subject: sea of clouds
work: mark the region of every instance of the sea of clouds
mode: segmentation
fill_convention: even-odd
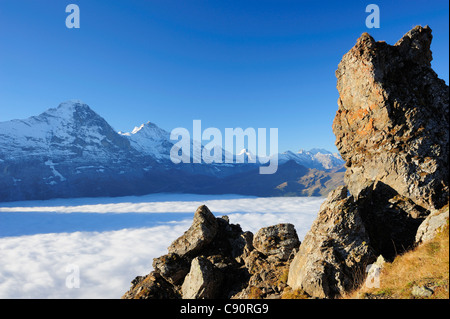
[[[301,241],[316,217],[324,198],[320,197],[287,197],[261,198],[230,195],[153,194],[138,197],[66,199],[4,203],[0,204],[0,298],[119,298],[129,289],[131,280],[138,275],[148,274],[152,269],[152,259],[167,253],[167,247],[187,230],[192,222],[193,215],[198,206],[205,204],[217,216],[228,215],[231,223],[240,224],[243,230],[255,233],[261,228],[279,223],[289,222],[294,225]],[[79,277],[79,287],[71,280],[75,274]]]

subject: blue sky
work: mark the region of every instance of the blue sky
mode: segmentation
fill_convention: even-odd
[[[336,151],[331,126],[337,107],[338,92],[334,73],[340,60],[363,32],[368,32],[376,39],[393,44],[415,25],[429,25],[433,30],[433,68],[448,84],[449,36],[449,9],[447,0],[413,1],[295,1],[236,0],[218,1],[70,0],[0,0],[0,121],[36,115],[69,99],[81,99],[107,120],[117,131],[129,131],[145,122],[150,121],[169,131],[176,127],[192,128],[192,120],[201,119],[203,128],[216,127],[222,130],[228,127],[278,128],[279,151],[318,147]],[[380,7],[381,25],[380,29],[367,29],[365,6],[374,2]],[[81,15],[81,29],[67,29],[65,7],[71,3],[78,4]]]

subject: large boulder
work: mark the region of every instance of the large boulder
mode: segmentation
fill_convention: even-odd
[[[169,253],[153,260],[153,268],[167,281],[172,284],[178,284],[182,281],[189,271],[190,265],[190,261],[188,258],[182,257],[174,253]]]
[[[311,296],[322,298],[331,298],[339,295],[355,287],[363,277],[366,266],[376,260],[376,255],[370,245],[370,239],[367,233],[358,207],[354,205],[352,197],[347,197],[347,189],[344,185],[330,193],[320,209],[318,216],[300,246],[299,250],[289,267],[288,285],[293,289],[301,289]]]
[[[195,211],[193,222],[189,229],[180,237],[173,242],[168,248],[169,253],[176,254],[180,256],[189,255],[193,255],[210,243],[217,233],[218,229],[218,223],[214,215],[210,211],[206,205],[202,205]]]
[[[448,202],[449,192],[449,173],[448,169],[449,155],[449,92],[448,87],[443,80],[439,79],[431,67],[432,54],[430,47],[432,36],[430,27],[417,26],[406,34],[394,45],[389,45],[383,41],[377,42],[367,33],[363,34],[352,49],[344,55],[336,71],[339,107],[333,123],[333,131],[336,136],[336,145],[346,163],[345,181],[351,194],[357,196],[368,182],[380,181],[392,188],[401,195],[410,199],[428,210],[439,209]]]
[[[273,256],[281,260],[287,260],[293,250],[298,248],[300,244],[294,225],[287,223],[261,228],[255,235],[253,239],[253,247],[267,256]]]
[[[218,297],[221,292],[220,290],[223,277],[222,273],[205,257],[197,257],[192,260],[190,270],[185,278],[181,288],[183,299],[210,299]]]
[[[373,182],[362,189],[358,197],[348,196],[346,187],[341,187],[330,193],[327,199],[322,205],[317,218],[310,229],[300,247],[299,251],[290,265],[288,284],[295,289],[301,289],[313,296],[323,298],[332,298],[350,290],[360,284],[365,275],[365,271],[376,256],[382,256],[391,262],[396,256],[415,245],[417,230],[429,212],[411,200],[400,195],[389,186],[381,182]]]
[[[254,248],[245,260],[245,265],[248,270],[250,277],[245,287],[239,292],[233,295],[233,299],[280,299],[283,292],[287,285],[287,274],[289,269],[289,265],[292,259],[282,260],[274,255],[267,256]]]
[[[280,298],[283,292],[286,287],[287,275],[290,263],[295,253],[298,249],[300,242],[296,231],[294,225],[287,223],[284,223],[262,228],[257,232],[253,238],[253,245],[254,249],[244,256],[245,266],[250,275],[247,285],[239,292],[232,297],[237,299],[272,298],[276,299]]]
[[[417,231],[415,239],[416,243],[418,244],[432,240],[436,235],[448,225],[449,221],[449,207],[448,205],[439,210],[434,211],[422,222]]]

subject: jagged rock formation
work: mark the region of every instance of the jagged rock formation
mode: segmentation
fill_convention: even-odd
[[[336,72],[337,86],[340,96],[338,102],[339,108],[333,123],[333,130],[336,136],[336,145],[346,163],[347,169],[345,179],[351,194],[357,196],[368,182],[381,181],[392,188],[401,195],[411,199],[417,204],[427,209],[438,209],[447,203],[449,194],[448,184],[449,140],[449,92],[448,87],[443,80],[439,79],[431,67],[432,54],[430,48],[432,37],[431,28],[417,26],[406,34],[393,46],[389,45],[382,41],[377,43],[368,33],[363,34],[352,49],[343,57]]]
[[[259,251],[268,256],[273,256],[281,260],[287,260],[289,257],[292,250],[298,248],[300,244],[295,228],[292,224],[278,224],[280,225],[266,227],[259,230],[256,234],[254,238],[253,243],[254,247]]]
[[[333,125],[337,145],[342,157],[346,162],[345,187],[341,187],[330,193],[320,210],[319,214],[290,266],[288,284],[294,289],[301,289],[310,295],[323,298],[335,297],[355,287],[364,278],[366,266],[374,261],[380,255],[389,260],[427,237],[428,229],[433,233],[445,219],[445,213],[429,215],[431,211],[444,207],[449,201],[448,178],[449,124],[448,87],[431,68],[431,28],[418,26],[409,32],[393,46],[375,40],[366,33],[359,38],[356,44],[343,58],[336,72],[338,89],[340,94],[339,107]]]
[[[364,274],[365,267],[376,259],[375,251],[369,246],[370,240],[361,217],[361,212],[356,205],[353,205],[353,199],[347,196],[347,187],[341,187],[330,193],[327,199],[322,205],[317,218],[302,243],[299,250],[291,264],[288,280],[288,285],[296,289],[300,288],[313,296],[321,298],[332,297],[352,288],[356,283],[353,274],[357,273]]]
[[[245,289],[233,296],[234,299],[263,298],[269,298],[276,299],[280,298],[284,290],[287,286],[287,275],[291,261],[300,244],[299,238],[293,225],[287,223],[261,228],[255,235],[252,243],[254,248],[244,260],[246,268],[251,276]]]
[[[226,216],[216,218],[205,205],[199,207],[195,213],[193,222],[190,228],[170,245],[168,249],[168,254],[154,259],[153,264],[154,271],[145,276],[138,276],[133,280],[131,289],[123,295],[122,299],[148,299],[173,298],[196,299],[266,297],[279,298],[286,285],[286,280],[279,280],[288,269],[293,250],[297,249],[300,244],[295,228],[290,224],[281,224],[261,229],[255,236],[250,232],[244,232],[239,225],[230,224]]]
[[[214,216],[206,206],[201,206],[196,211],[192,225],[183,235],[173,242],[168,249],[169,253],[175,254],[181,256],[189,256],[193,255],[202,249],[205,245],[209,244],[216,235],[219,227],[218,222]]]

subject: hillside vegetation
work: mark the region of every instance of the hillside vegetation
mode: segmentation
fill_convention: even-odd
[[[449,226],[447,220],[447,225],[436,236],[433,240],[426,242],[407,252],[396,257],[392,263],[385,263],[380,272],[379,283],[379,288],[369,288],[365,285],[343,297],[345,298],[384,299],[414,299],[418,298],[437,299],[449,299]]]

